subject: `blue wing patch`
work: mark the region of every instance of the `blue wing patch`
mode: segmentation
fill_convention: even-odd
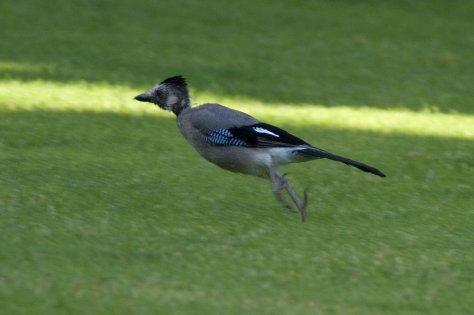
[[[207,141],[217,145],[232,146],[246,146],[247,144],[245,141],[235,136],[228,129],[222,128],[217,128],[219,129],[215,129],[208,133],[206,139]]]

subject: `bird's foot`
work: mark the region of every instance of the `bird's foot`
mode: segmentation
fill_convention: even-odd
[[[274,195],[277,201],[286,209],[292,212],[296,212],[296,211],[288,201],[287,203],[287,201],[282,194],[284,187],[280,187],[279,191],[274,192]]]
[[[302,222],[306,222],[306,209],[308,202],[308,197],[307,190],[304,191],[303,203],[302,203],[292,189],[288,182],[284,178],[284,187],[296,206],[300,214]]]
[[[300,215],[301,215],[302,222],[305,222],[306,218],[306,208],[308,204],[308,196],[307,189],[305,189],[304,192],[303,203],[299,205],[296,203],[297,206],[300,211]]]
[[[286,209],[292,212],[297,212],[293,208],[291,204],[287,202],[282,193],[285,188],[286,184],[287,186],[287,181],[284,177],[288,174],[284,174],[280,177],[278,177],[278,183],[274,188],[274,195],[277,201]]]
[[[307,200],[307,196],[305,193],[305,200],[303,204],[297,203],[295,202],[296,205],[300,213],[301,219],[303,223],[306,221],[306,212]]]
[[[309,199],[308,196],[308,189],[307,187],[304,191],[303,207],[303,208],[307,209],[306,208],[308,204]]]
[[[304,191],[303,204],[299,199],[291,187],[287,179],[286,180],[287,173],[283,174],[284,175],[279,175],[271,169],[269,174],[272,182],[274,194],[277,200],[286,208],[296,212],[292,206],[283,198],[282,193],[283,190],[286,190],[291,199],[295,205],[300,214],[302,222],[306,222],[306,209],[308,202],[308,197],[307,190]]]

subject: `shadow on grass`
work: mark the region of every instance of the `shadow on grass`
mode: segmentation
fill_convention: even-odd
[[[426,6],[419,2],[382,3],[372,2],[356,5],[347,1],[306,3],[297,6],[283,2],[274,3],[239,1],[223,7],[212,1],[157,2],[153,1],[120,1],[120,5],[109,1],[66,2],[53,0],[38,5],[36,1],[8,2],[3,4],[4,17],[1,23],[2,51],[0,57],[0,77],[4,80],[34,80],[106,82],[136,86],[141,90],[171,75],[182,74],[189,78],[191,86],[201,91],[209,91],[227,95],[241,95],[270,102],[383,107],[405,107],[417,110],[428,108],[449,112],[474,113],[471,103],[472,61],[472,45],[464,39],[470,34],[464,7],[440,3]]]

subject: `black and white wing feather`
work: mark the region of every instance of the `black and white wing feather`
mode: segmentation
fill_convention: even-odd
[[[216,128],[207,133],[206,140],[216,145],[231,146],[242,146],[258,148],[281,147],[310,146],[307,142],[275,126],[264,123],[259,123],[251,125],[228,128]]]

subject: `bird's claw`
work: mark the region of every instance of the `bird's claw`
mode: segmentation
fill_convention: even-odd
[[[305,210],[308,204],[309,199],[308,196],[308,190],[307,187],[304,191],[303,207]]]
[[[303,205],[302,203],[301,207],[302,208],[298,207],[300,211],[302,222],[305,222],[306,220],[306,208],[308,204],[308,196],[307,189],[304,190]]]
[[[302,207],[298,206],[298,209],[300,213],[302,222],[304,223],[306,220],[306,205],[305,205],[300,206]]]
[[[286,177],[288,173],[281,175],[272,175],[272,182],[274,186],[274,193],[277,200],[286,208],[292,211],[292,212],[296,212],[292,206],[285,200],[281,194],[283,190],[286,190],[300,214],[302,222],[306,222],[306,208],[308,204],[308,196],[307,189],[305,189],[303,199],[303,204],[299,199],[295,193],[292,189]]]

